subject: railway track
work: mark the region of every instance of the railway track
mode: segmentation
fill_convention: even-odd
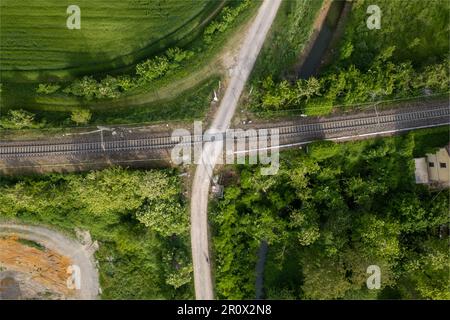
[[[301,123],[284,126],[269,125],[263,128],[270,129],[279,128],[280,141],[294,142],[304,136],[325,135],[339,135],[340,132],[344,132],[391,126],[401,127],[411,125],[419,126],[425,124],[441,125],[450,124],[450,109],[448,105],[444,105],[420,110],[391,110],[378,114],[356,114],[343,118],[304,119]],[[0,142],[0,159],[70,155],[98,153],[109,153],[171,149],[186,138],[192,143],[203,143],[203,137],[199,135],[193,135],[188,137],[172,138],[169,134],[160,136],[149,136],[131,137],[125,139],[110,137],[103,141],[90,139],[75,141],[38,141]],[[238,133],[237,137],[243,134],[250,136],[256,135],[256,131],[243,133]]]

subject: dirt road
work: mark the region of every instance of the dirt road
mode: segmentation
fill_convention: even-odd
[[[209,142],[204,145],[201,161],[196,170],[192,189],[191,206],[191,241],[194,272],[195,293],[198,300],[210,300],[214,298],[211,270],[208,233],[208,197],[212,173],[222,148],[220,143]],[[237,62],[231,72],[231,79],[211,126],[211,130],[223,132],[229,127],[237,106],[239,99],[272,24],[280,7],[282,0],[264,0],[255,19],[248,32],[241,48]]]

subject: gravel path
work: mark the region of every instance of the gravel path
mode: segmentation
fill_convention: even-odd
[[[214,298],[210,261],[207,212],[209,191],[213,169],[222,150],[220,143],[205,143],[201,158],[202,163],[197,166],[192,189],[191,206],[191,242],[194,271],[194,279],[196,298],[200,300],[210,300]],[[229,127],[237,106],[239,99],[272,24],[276,16],[282,0],[264,0],[246,36],[240,51],[236,65],[231,71],[231,78],[221,103],[212,123],[211,129],[223,132]]]

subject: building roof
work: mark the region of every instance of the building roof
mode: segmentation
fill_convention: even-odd
[[[429,182],[429,178],[427,166],[427,161],[425,157],[421,158],[418,158],[414,159],[415,163],[415,177],[416,183],[421,184],[428,184]]]

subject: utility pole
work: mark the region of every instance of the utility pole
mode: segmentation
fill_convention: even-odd
[[[100,132],[100,137],[102,150],[104,151],[106,150],[104,140],[103,131],[110,131],[112,132],[116,129],[102,126],[97,126],[97,127]]]

